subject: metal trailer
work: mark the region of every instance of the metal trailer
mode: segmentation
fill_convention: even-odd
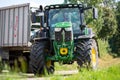
[[[29,4],[21,4],[23,5],[19,5],[7,7],[0,8],[0,47],[13,47],[13,46],[15,47],[28,46],[29,36],[30,38],[30,13]]]
[[[16,5],[5,7],[0,8],[0,57],[1,55],[2,59],[9,60],[9,61],[11,60],[15,61],[13,60],[19,57],[19,56],[24,55],[23,52],[31,50],[30,49],[30,47],[28,46],[30,39],[30,35],[31,27],[30,22],[31,24],[30,13],[30,5],[29,3],[25,3],[27,4]],[[28,55],[25,54],[25,55],[28,59]]]

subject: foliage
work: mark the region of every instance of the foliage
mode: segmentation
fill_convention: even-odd
[[[120,2],[118,2],[116,11],[117,25],[117,30],[115,34],[114,34],[112,38],[109,39],[110,47],[112,48],[112,52],[118,54],[116,55],[120,56]]]
[[[97,41],[98,43],[98,47],[100,55],[101,58],[107,55],[110,50],[108,42],[105,40],[98,39]]]
[[[107,7],[114,8],[116,5],[116,1],[114,0],[103,0],[103,3],[105,7]]]
[[[114,34],[114,36],[111,38],[109,39],[110,48],[111,48],[112,53],[115,53],[111,55],[115,55],[116,56],[117,55],[117,56],[120,56],[120,33],[116,32],[116,34]],[[115,54],[117,54],[115,55]]]
[[[97,5],[97,4],[102,2],[102,0],[67,0],[71,3],[76,3],[80,2],[83,3],[87,3],[89,5],[95,5],[93,6]]]
[[[116,20],[114,12],[112,9],[107,7],[103,7],[103,24],[101,29],[98,35],[98,37],[103,39],[107,39],[113,35],[116,31],[117,25],[116,24]]]

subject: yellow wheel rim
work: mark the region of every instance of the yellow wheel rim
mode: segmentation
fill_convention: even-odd
[[[92,48],[92,52],[91,50],[92,56],[92,62],[94,66],[96,63],[96,52],[95,48]]]

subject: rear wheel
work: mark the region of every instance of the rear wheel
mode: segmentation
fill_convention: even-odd
[[[97,68],[98,60],[98,54],[97,47],[96,43],[94,39],[83,39],[85,40],[80,40],[77,45],[76,48],[76,54],[77,62],[80,67],[85,67],[90,68],[91,66],[94,70],[95,69]]]
[[[30,57],[30,65],[31,71],[35,74],[42,74],[44,70],[45,65],[44,54],[44,50],[45,44],[43,43],[35,43],[32,48],[31,50]]]

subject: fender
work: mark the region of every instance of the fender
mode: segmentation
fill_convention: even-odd
[[[87,34],[86,31],[84,35],[77,36],[79,37],[74,37],[74,39],[82,39],[91,38],[95,37],[95,33],[93,33],[92,28],[86,28]]]

